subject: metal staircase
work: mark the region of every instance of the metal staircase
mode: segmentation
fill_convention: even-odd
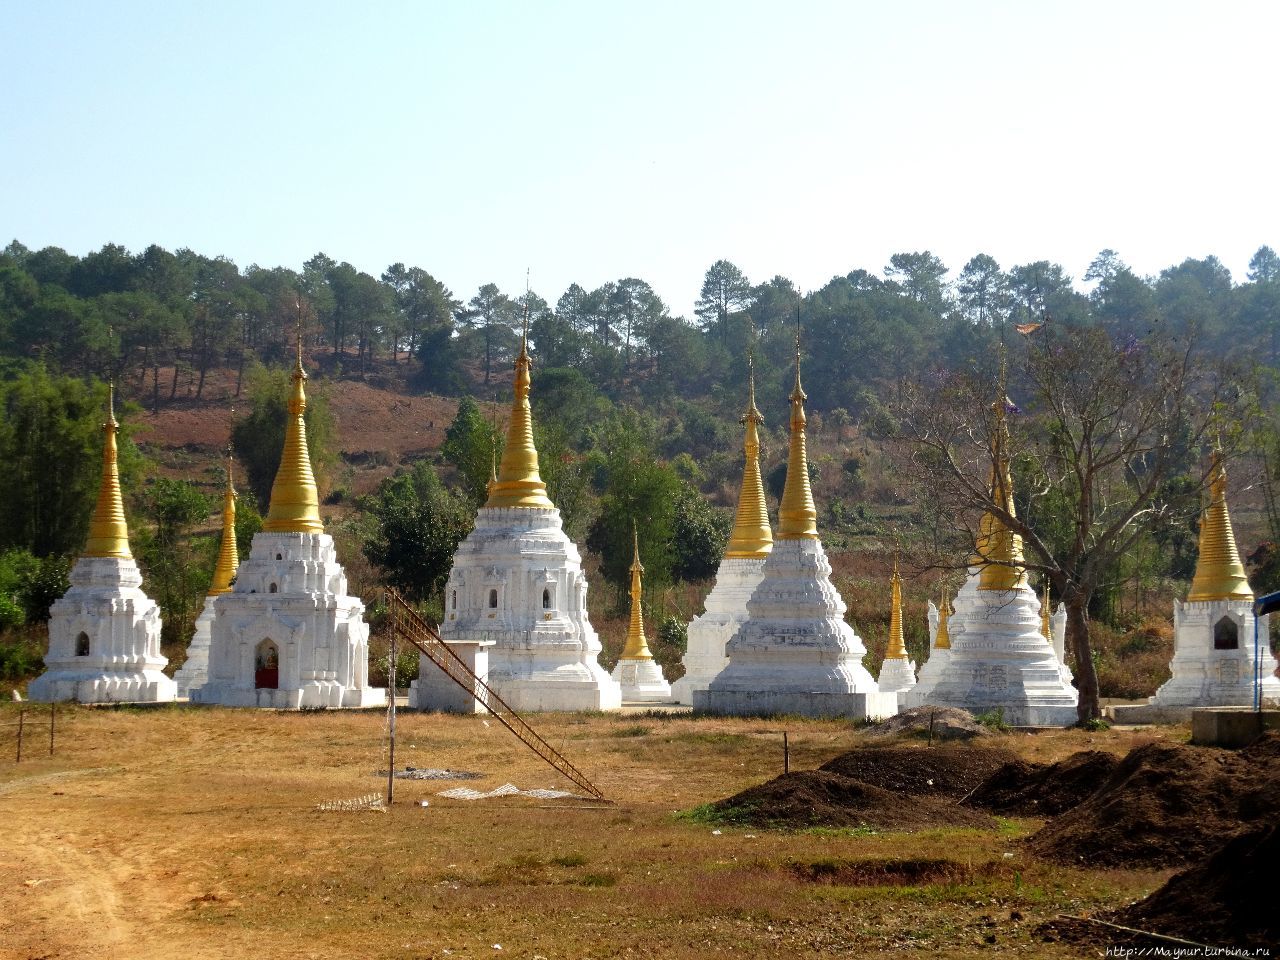
[[[611,802],[575,767],[536,732],[454,653],[431,626],[422,619],[394,588],[386,588],[384,593],[393,629],[397,635],[415,646],[450,678],[469,693],[512,733],[550,765],[594,798],[605,803]]]

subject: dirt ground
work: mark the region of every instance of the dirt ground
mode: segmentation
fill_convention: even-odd
[[[994,951],[1044,957],[1079,956],[1081,947],[1036,940],[1031,930],[1053,916],[1120,908],[1162,885],[1170,870],[1090,870],[1038,861],[1017,842],[1040,826],[1036,819],[998,819],[996,828],[948,827],[905,833],[862,829],[782,831],[701,823],[696,810],[781,772],[781,729],[789,731],[792,769],[812,769],[871,739],[840,722],[689,718],[681,715],[542,715],[533,724],[616,802],[612,806],[516,796],[472,801],[439,798],[448,781],[400,781],[390,812],[319,812],[316,804],[381,792],[386,717],[370,713],[283,713],[171,707],[152,709],[60,708],[56,757],[48,758],[46,707],[29,706],[27,757],[15,766],[12,751],[16,703],[0,706],[0,958],[423,958],[500,957],[545,958],[790,956],[976,956]],[[467,787],[571,788],[492,719],[401,712],[398,764],[478,771]],[[1152,737],[1123,731],[1000,736],[998,745],[1029,761],[1054,761],[1083,748],[1123,753]]]

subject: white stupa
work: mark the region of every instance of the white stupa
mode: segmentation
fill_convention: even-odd
[[[796,714],[812,716],[884,717],[897,713],[897,695],[882,693],[862,663],[866,646],[844,619],[846,607],[829,578],[831,570],[817,532],[816,513],[809,482],[806,449],[804,400],[797,349],[796,384],[791,396],[790,445],[787,476],[779,512],[779,529],[773,548],[764,564],[763,577],[747,603],[748,616],[726,647],[729,663],[704,691],[693,692],[694,709],[715,713],[739,715]]]
[[[50,702],[74,700],[84,703],[117,702],[162,702],[175,700],[176,683],[162,672],[168,661],[160,652],[161,618],[159,606],[141,590],[142,576],[130,550],[117,466],[117,424],[109,401],[104,443],[102,478],[85,549],[70,572],[70,589],[50,607],[49,650],[45,658],[46,671],[27,685],[30,700]]]
[[[299,342],[282,459],[273,484],[268,514],[261,531],[254,536],[250,556],[239,566],[233,588],[215,601],[206,683],[191,691],[191,700],[198,703],[281,708],[353,708],[385,705],[386,690],[368,686],[368,632],[362,600],[347,593],[346,575],[337,561],[333,538],[325,533],[319,516],[317,491],[307,445],[304,417],[306,376]]]
[[[741,421],[745,426],[745,463],[733,530],[716,575],[715,585],[705,600],[705,612],[689,623],[687,649],[683,659],[685,674],[672,685],[672,693],[680,704],[692,705],[694,692],[705,689],[727,664],[726,645],[747,615],[747,601],[762,578],[764,563],[774,544],[759,466],[758,426],[764,421],[755,405],[753,368],[749,360],[748,405]]]
[[[221,544],[210,587],[202,610],[195,622],[194,634],[188,646],[186,660],[174,676],[179,697],[189,697],[192,689],[202,686],[207,680],[212,627],[218,598],[230,592],[239,562],[235,530],[236,498],[232,475],[232,457],[228,454],[226,470],[226,488],[224,493],[223,524]]]
[[[1047,581],[1042,592],[1040,609],[1041,617],[1041,632],[1050,642],[1058,662],[1059,673],[1065,683],[1072,684],[1074,677],[1065,659],[1065,642],[1066,612],[1064,604],[1059,604],[1056,613],[1053,611]]]
[[[621,689],[596,660],[602,646],[586,612],[587,585],[578,549],[563,531],[559,512],[549,498],[538,468],[529,399],[531,380],[526,338],[517,357],[512,413],[498,475],[491,483],[487,503],[478,511],[474,529],[459,545],[446,587],[441,637],[512,708],[520,711],[609,710],[621,707]],[[410,704],[420,709],[477,710],[475,700],[423,656],[419,679],[411,686]]]
[[[638,547],[638,538],[633,531],[634,554],[631,567],[630,608],[629,628],[623,650],[611,676],[620,685],[622,701],[627,702],[671,702],[672,692],[659,664],[655,661],[649,649],[645,633],[642,609],[642,567]]]
[[[1021,539],[990,511],[983,516],[967,581],[957,595],[950,633],[951,652],[943,671],[923,698],[925,703],[968,709],[976,714],[1001,710],[1004,722],[1017,726],[1069,726],[1077,722],[1077,691],[1063,679],[1058,658],[1049,639],[1042,634],[1039,601],[1027,583]],[[1008,444],[1004,393],[994,406],[992,497],[1010,516],[1014,515],[1011,474],[1006,452]]]
[[[909,659],[905,644],[902,615],[901,582],[896,561],[891,583],[891,616],[887,648],[877,683],[881,692],[892,693],[901,697],[910,691],[917,683],[914,663]]]
[[[1277,662],[1270,649],[1269,616],[1258,618],[1259,641],[1255,660],[1253,593],[1239,556],[1226,499],[1226,473],[1220,453],[1215,453],[1210,486],[1210,502],[1201,519],[1197,568],[1186,600],[1174,604],[1174,653],[1170,666],[1172,675],[1145,704],[1112,707],[1114,718],[1121,722],[1149,722],[1186,720],[1194,707],[1254,706],[1256,667],[1262,702],[1266,707],[1280,705],[1280,679],[1276,678]]]
[[[926,702],[935,685],[943,674],[950,659],[951,645],[949,620],[951,612],[948,598],[944,590],[941,608],[936,607],[931,600],[928,605],[928,614],[930,633],[930,644],[929,657],[920,665],[916,685],[901,696],[901,704],[904,709],[919,706]]]

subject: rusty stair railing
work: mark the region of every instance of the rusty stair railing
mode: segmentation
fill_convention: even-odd
[[[515,736],[555,769],[597,800],[607,803],[611,802],[566,758],[548,743],[491,688],[467,666],[428,623],[422,619],[394,588],[386,588],[384,593],[393,628],[399,636],[415,646],[451,679],[469,693]]]

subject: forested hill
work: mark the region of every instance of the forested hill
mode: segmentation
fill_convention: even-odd
[[[929,367],[963,364],[985,355],[1016,326],[1041,321],[1101,324],[1121,336],[1143,336],[1156,326],[1193,334],[1211,350],[1244,347],[1271,365],[1280,353],[1280,259],[1269,246],[1258,249],[1241,284],[1213,256],[1186,260],[1152,277],[1138,277],[1111,250],[1102,251],[1078,283],[1057,264],[1041,261],[1004,268],[982,253],[954,271],[929,252],[896,254],[878,275],[859,268],[802,297],[785,276],[756,282],[723,260],[708,268],[694,318],[674,317],[643,279],[625,278],[590,291],[573,284],[552,303],[535,293],[515,295],[487,283],[468,298],[421,268],[392,263],[379,278],[319,253],[297,269],[238,265],[228,259],[152,246],[136,254],[114,244],[80,258],[53,246],[33,251],[14,240],[0,256],[0,356],[43,361],[51,371],[113,378],[150,407],[181,397],[203,398],[211,369],[230,368],[239,377],[254,364],[279,365],[290,351],[299,320],[308,343],[333,352],[329,376],[368,377],[376,360],[400,363],[401,390],[492,399],[517,347],[521,318],[527,308],[530,339],[545,385],[592,391],[607,401],[681,413],[698,430],[689,402],[719,419],[737,415],[748,348],[754,344],[760,403],[776,423],[788,393],[795,317],[801,317],[806,358],[804,380],[812,409],[858,419],[883,387]]]

